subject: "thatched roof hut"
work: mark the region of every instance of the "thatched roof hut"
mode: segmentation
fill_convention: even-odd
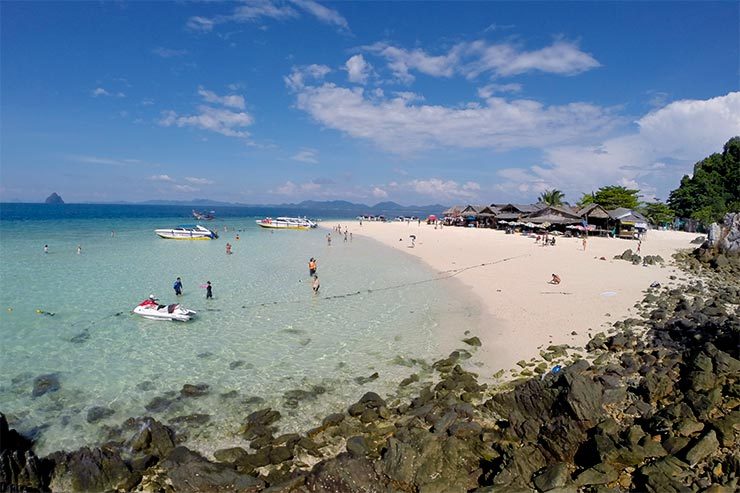
[[[557,206],[547,206],[527,216],[525,221],[537,224],[541,224],[546,223],[563,225],[576,224],[581,223],[581,218],[569,208]]]
[[[465,207],[461,205],[455,205],[442,212],[444,217],[455,217],[460,216],[462,211]]]

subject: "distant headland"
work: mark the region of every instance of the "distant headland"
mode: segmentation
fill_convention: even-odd
[[[51,195],[46,198],[45,203],[48,204],[63,204],[65,203],[61,196],[59,195],[55,192],[54,191]]]

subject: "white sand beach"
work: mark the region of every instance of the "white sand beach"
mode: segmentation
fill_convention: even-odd
[[[517,362],[538,356],[540,349],[551,344],[585,345],[592,334],[605,330],[615,321],[628,316],[651,283],[670,284],[669,275],[684,276],[669,265],[674,252],[692,247],[691,242],[698,234],[670,231],[649,231],[641,246],[640,255],[661,255],[666,261],[666,266],[639,266],[612,258],[629,248],[636,250],[638,241],[632,240],[590,237],[584,252],[581,239],[557,237],[556,246],[541,247],[532,238],[497,230],[454,227],[438,229],[426,224],[390,222],[342,222],[353,234],[369,237],[419,258],[440,273],[474,266],[455,275],[480,301],[483,309],[482,326],[470,332],[479,336],[483,344],[478,355],[489,371],[512,368]],[[548,284],[554,272],[563,280],[559,285]],[[416,235],[415,247],[411,247],[410,235]]]

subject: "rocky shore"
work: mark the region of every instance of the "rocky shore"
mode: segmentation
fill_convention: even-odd
[[[608,492],[629,491],[730,493],[740,488],[740,258],[699,248],[694,254],[678,254],[676,260],[689,274],[680,288],[650,287],[637,307],[641,316],[618,321],[608,333],[594,334],[584,351],[558,345],[542,351],[542,360],[521,362],[516,380],[493,389],[461,366],[466,351],[458,351],[433,364],[435,383],[422,387],[413,398],[384,398],[370,391],[343,412],[327,416],[319,426],[304,433],[275,435],[280,412],[267,408],[247,415],[239,432],[245,446],[216,451],[212,461],[181,445],[182,436],[151,417],[131,419],[110,432],[110,440],[100,446],[36,457],[32,442],[9,428],[5,417],[0,414],[0,491],[137,491],[158,492],[219,491],[268,492]],[[418,385],[419,376],[411,375],[402,385]],[[479,342],[474,336],[464,342],[472,348]],[[41,386],[55,385],[51,378]]]

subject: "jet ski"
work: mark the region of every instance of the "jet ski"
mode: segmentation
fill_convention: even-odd
[[[133,313],[148,319],[155,320],[189,321],[196,315],[196,311],[186,308],[177,303],[166,305],[160,305],[154,297],[152,296],[142,302],[133,309]]]

